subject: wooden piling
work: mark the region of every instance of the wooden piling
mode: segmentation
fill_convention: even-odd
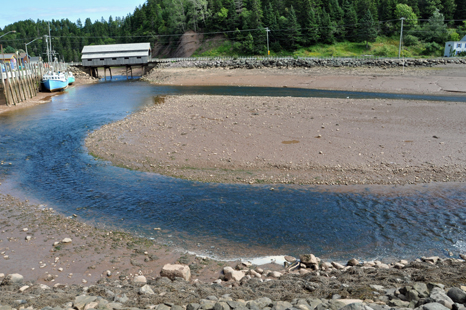
[[[40,88],[43,74],[47,71],[50,66],[47,64],[30,64],[28,63],[21,66],[21,68],[12,69],[10,64],[5,64],[4,66],[5,72],[0,72],[0,77],[2,88],[5,98],[5,102],[7,106],[13,105],[17,105],[36,96]],[[67,69],[65,65],[57,63],[56,68],[62,71]]]

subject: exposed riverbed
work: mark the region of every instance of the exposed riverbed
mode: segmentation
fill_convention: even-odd
[[[68,90],[66,95],[53,98],[50,104],[0,115],[0,132],[3,137],[0,146],[0,156],[5,165],[0,166],[4,180],[1,188],[20,197],[27,197],[44,203],[67,214],[75,214],[84,221],[94,221],[127,229],[157,241],[200,253],[226,258],[280,254],[296,254],[312,252],[322,257],[341,258],[408,257],[444,253],[444,248],[459,253],[463,243],[465,193],[463,184],[454,184],[405,187],[371,187],[357,186],[346,189],[339,187],[320,187],[279,185],[270,190],[270,185],[234,185],[210,183],[200,183],[116,167],[105,161],[93,159],[84,147],[84,139],[90,133],[104,125],[119,120],[154,103],[152,98],[159,95],[193,93],[189,88],[153,86],[141,81],[116,81]],[[231,92],[237,92],[239,88],[231,88]],[[160,227],[161,231],[154,231],[153,227]]]

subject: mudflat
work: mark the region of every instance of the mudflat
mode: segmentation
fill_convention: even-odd
[[[466,169],[464,103],[373,99],[350,99],[273,97],[214,96],[170,96],[154,99],[154,104],[121,121],[107,125],[89,135],[85,143],[92,154],[121,166],[183,178],[211,182],[250,183],[339,184],[407,184],[437,182],[463,182]],[[403,92],[417,92],[438,94],[447,92],[438,85],[455,76],[459,81],[466,81],[459,65],[442,67],[405,69],[405,76],[395,76],[402,69],[360,68],[325,68],[286,70],[280,69],[240,70],[205,70],[178,68],[156,69],[144,78],[157,83],[180,85],[235,85],[278,86],[282,83],[294,88],[306,81],[314,81],[311,86],[327,84],[336,76],[331,89],[349,89],[348,83],[357,84],[357,90],[368,90],[370,80],[380,80],[378,91],[397,92],[395,84],[406,86]],[[304,76],[311,71],[316,74]],[[430,84],[436,79],[436,86]]]

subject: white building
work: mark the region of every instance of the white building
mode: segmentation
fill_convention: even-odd
[[[466,51],[466,36],[465,36],[459,41],[450,41],[446,42],[445,47],[444,53],[444,57],[453,57],[457,55],[460,52]]]

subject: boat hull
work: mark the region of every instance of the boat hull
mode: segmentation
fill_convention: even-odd
[[[75,82],[75,78],[73,77],[68,77],[68,84],[70,85],[74,83]]]
[[[43,80],[44,88],[51,92],[56,91],[58,91],[64,89],[68,86],[68,81],[66,80]]]

